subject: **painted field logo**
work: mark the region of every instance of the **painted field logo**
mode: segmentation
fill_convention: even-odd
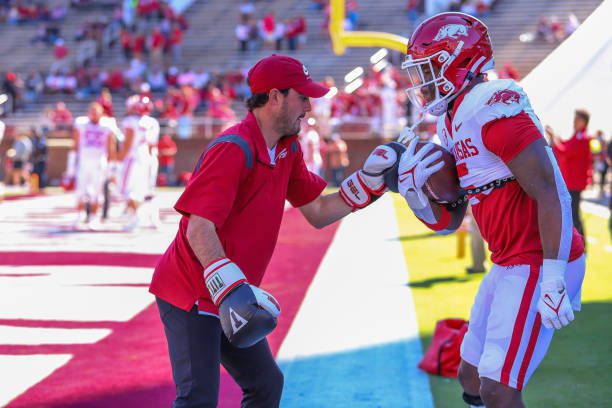
[[[459,35],[468,36],[466,26],[459,24],[447,24],[440,29],[434,39],[434,40],[438,41],[442,39],[447,38],[457,39]]]
[[[518,103],[520,99],[520,96],[518,92],[507,89],[503,89],[495,92],[487,102],[487,105],[491,106],[497,103],[502,103],[506,105],[509,105],[513,103]]]

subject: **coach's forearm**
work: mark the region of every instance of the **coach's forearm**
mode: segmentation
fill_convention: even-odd
[[[186,233],[189,244],[194,253],[202,265],[205,266],[215,259],[223,258],[226,256],[224,250],[216,232],[216,228],[213,222],[207,219],[192,214],[189,219]]]
[[[339,220],[352,212],[352,208],[348,206],[344,200],[340,196],[339,192],[320,196],[310,203],[299,208],[299,209],[310,224],[319,229]]]

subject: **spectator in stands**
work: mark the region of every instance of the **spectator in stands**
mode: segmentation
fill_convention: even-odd
[[[72,130],[73,116],[70,110],[66,106],[64,102],[58,102],[54,110],[50,114],[51,122],[55,131],[59,131]]]
[[[111,91],[115,91],[120,92],[123,88],[125,79],[124,78],[124,74],[120,67],[116,66],[110,72],[102,71],[100,74],[100,78],[102,82],[103,87],[107,88]]]
[[[168,42],[169,42],[172,55],[172,59],[174,64],[179,64],[182,60],[182,44],[183,38],[182,40],[183,35],[182,31],[178,23],[173,23],[170,35]]]
[[[160,139],[158,144],[159,158],[159,176],[165,178],[166,185],[170,186],[175,185],[174,167],[175,163],[175,156],[177,153],[177,146],[176,144],[169,134],[164,134]]]
[[[193,83],[195,79],[195,74],[193,70],[189,67],[187,67],[182,71],[180,72],[177,78],[177,82],[179,86],[193,86]]]
[[[261,20],[259,26],[260,31],[260,35],[262,39],[264,44],[271,45],[275,45],[276,41],[276,23],[275,14],[273,11],[266,14]]]
[[[57,61],[62,60],[67,57],[68,53],[69,55],[69,50],[64,40],[60,38],[55,41],[54,46],[53,52],[54,56]]]
[[[405,8],[406,14],[409,21],[411,25],[415,25],[416,22],[418,17],[418,9],[421,2],[421,0],[407,0]]]
[[[47,30],[46,24],[42,23],[40,24],[39,24],[36,30],[36,34],[30,39],[30,45],[35,45],[39,42],[41,42],[45,44],[48,44]]]
[[[562,140],[548,124],[545,129],[552,142],[553,151],[557,159],[562,174],[572,199],[572,214],[574,226],[584,237],[585,234],[580,211],[581,194],[590,182],[592,165],[592,156],[590,148],[590,137],[587,132],[590,116],[587,110],[579,109],[575,111],[573,124],[574,130],[572,137],[566,140]]]
[[[158,64],[162,63],[163,56],[163,52],[165,45],[166,40],[161,31],[159,27],[154,27],[151,33],[149,42],[150,42],[151,57],[154,64]]]
[[[120,33],[120,43],[122,48],[125,61],[130,61],[133,55],[132,52],[132,35],[129,29],[123,27]]]
[[[357,0],[346,0],[345,5],[346,15],[347,19],[350,23],[350,30],[353,30],[357,28],[359,20],[359,12],[358,14],[359,5]]]
[[[25,92],[24,97],[25,102],[28,103],[36,102],[39,98],[44,89],[44,80],[40,72],[36,71],[31,71],[27,76],[25,80],[24,88]]]
[[[536,35],[538,39],[543,40],[547,42],[553,42],[554,38],[550,24],[550,19],[546,16],[541,16],[538,21],[536,29]]]
[[[147,82],[150,84],[152,92],[162,92],[166,91],[167,85],[165,73],[163,71],[159,66],[154,66],[151,70],[147,71],[146,78]]]
[[[249,49],[248,45],[250,37],[251,26],[249,17],[243,15],[240,21],[235,28],[235,36],[239,43],[239,52],[245,52]]]
[[[326,141],[327,143],[326,161],[327,167],[330,171],[331,180],[334,186],[339,187],[343,179],[344,181],[345,169],[350,165],[346,142],[341,137],[340,133],[336,132],[333,132],[330,138]]]
[[[178,77],[180,73],[179,69],[175,66],[172,66],[168,68],[166,75],[166,80],[169,87],[177,87],[178,85]]]
[[[579,20],[578,19],[575,14],[571,13],[568,16],[565,26],[565,36],[566,38],[570,36],[577,29],[580,24]]]
[[[193,84],[194,88],[201,92],[205,86],[206,86],[210,79],[210,74],[203,69],[201,67],[195,70]]]
[[[292,17],[294,18],[287,19],[285,23],[285,36],[287,40],[288,48],[291,51],[296,51],[299,46],[299,40],[300,36],[304,33],[305,28],[303,24],[304,22],[303,18],[297,17]]]
[[[135,82],[139,78],[143,76],[146,70],[146,63],[135,55],[130,62],[129,66],[123,73],[123,75],[126,79],[128,83]]]
[[[142,60],[148,53],[146,36],[142,30],[136,32],[133,36],[132,49],[132,53],[133,57],[132,61],[135,59]]]
[[[551,16],[549,22],[553,38],[556,42],[560,42],[564,40],[565,38],[565,27],[563,23],[561,22],[557,16]]]

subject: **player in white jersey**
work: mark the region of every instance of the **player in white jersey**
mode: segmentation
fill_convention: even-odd
[[[439,117],[437,125],[441,142],[455,157],[460,184],[466,195],[448,207],[428,200],[422,189],[428,177],[441,166],[421,161],[422,154],[416,153],[416,138],[411,141],[401,158],[399,166],[399,190],[417,217],[434,231],[444,234],[457,230],[464,216],[467,199],[471,203],[475,220],[489,246],[494,265],[482,281],[471,311],[469,328],[462,343],[459,376],[465,402],[472,407],[524,407],[521,391],[546,353],[555,330],[567,325],[574,319],[573,311],[580,308],[580,290],[585,270],[582,238],[572,226],[570,197],[551,150],[543,136],[543,128],[522,89],[512,80],[487,80],[485,72],[493,67],[493,56],[487,27],[474,17],[461,13],[443,13],[427,19],[417,27],[408,44],[406,59],[402,67],[408,71],[411,86],[408,90],[411,101],[422,113],[428,112]]]
[[[102,123],[103,109],[99,102],[90,104],[87,116],[76,118],[73,129],[73,134],[77,165],[76,178],[76,191],[78,216],[74,226],[78,228],[84,220],[94,229],[98,222],[97,213],[103,197],[103,186],[106,178],[108,161],[114,159],[115,149],[115,140],[112,129]],[[90,214],[86,213],[86,205],[89,205]]]
[[[130,115],[123,119],[122,126],[125,140],[118,156],[122,163],[123,172],[120,184],[120,190],[127,203],[127,210],[130,216],[128,223],[124,229],[132,231],[140,225],[140,219],[139,208],[150,192],[151,153],[149,143],[152,133],[159,133],[159,125],[157,120],[147,115],[149,108],[150,101],[148,97],[142,97],[134,94],[125,101]]]

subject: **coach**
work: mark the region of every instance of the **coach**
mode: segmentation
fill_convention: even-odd
[[[247,74],[252,95],[247,101],[248,112],[245,118],[212,141],[197,163],[191,179],[174,207],[182,216],[176,237],[158,263],[149,290],[155,295],[166,335],[176,390],[175,407],[217,407],[221,363],[243,390],[242,407],[279,407],[284,378],[273,357],[265,336],[275,328],[280,307],[272,295],[258,288],[275,247],[286,200],[299,209],[311,225],[321,228],[371,203],[387,190],[381,173],[395,163],[396,153],[391,149],[381,145],[367,158],[363,170],[359,170],[343,181],[339,192],[322,196],[325,180],[307,170],[297,138],[301,121],[311,109],[310,98],[323,97],[329,90],[312,80],[306,67],[296,59],[273,54],[259,61]]]

